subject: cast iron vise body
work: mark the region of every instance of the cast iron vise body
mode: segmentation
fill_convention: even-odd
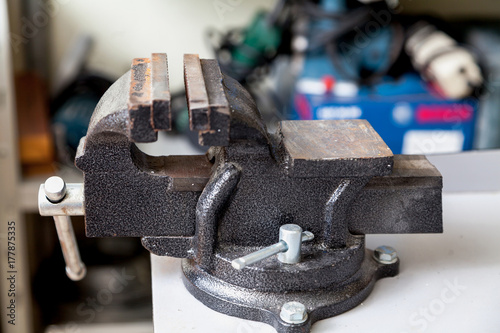
[[[139,150],[134,143],[156,141],[158,131],[171,129],[170,97],[166,54],[153,54],[151,58],[134,59],[131,71],[119,79],[106,93],[95,110],[86,136],[81,140],[75,164],[84,174],[84,206],[87,237],[141,237],[143,246],[155,255],[185,258],[182,263],[185,285],[191,294],[210,308],[229,315],[269,323],[279,332],[308,332],[313,322],[348,311],[368,297],[377,279],[398,274],[399,259],[383,262],[373,259],[373,252],[365,249],[365,234],[386,233],[442,233],[441,174],[422,156],[394,155],[370,125],[365,120],[282,121],[276,133],[269,134],[252,98],[236,81],[222,74],[216,61],[199,59],[197,55],[184,55],[184,72],[191,130],[198,131],[200,144],[211,147],[206,155],[152,157]],[[299,241],[299,261],[291,264],[273,256],[236,268],[233,261],[281,241],[280,230],[290,225],[298,226],[310,237]],[[284,242],[280,252],[285,254],[293,244]],[[304,310],[290,310],[290,304],[303,306]]]

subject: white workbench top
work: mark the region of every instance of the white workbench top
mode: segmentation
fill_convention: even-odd
[[[443,196],[444,234],[414,235],[367,235],[367,246],[372,249],[383,244],[393,246],[398,252],[401,262],[400,273],[398,277],[379,280],[370,296],[361,305],[346,313],[317,323],[313,326],[312,333],[393,332],[397,333],[414,332],[495,333],[500,332],[500,193],[448,193]],[[197,301],[185,289],[181,280],[180,260],[151,255],[152,268],[154,325],[156,333],[175,332],[179,333],[192,332],[270,333],[275,331],[267,325],[231,317],[215,312]]]

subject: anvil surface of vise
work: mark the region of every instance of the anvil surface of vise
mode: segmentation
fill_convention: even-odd
[[[398,275],[399,259],[365,249],[365,235],[384,233],[442,233],[441,174],[422,156],[394,155],[368,122],[361,120],[282,121],[275,133],[269,133],[251,96],[238,82],[222,74],[215,60],[200,60],[197,55],[184,55],[184,74],[191,130],[199,132],[199,144],[210,147],[206,156],[148,156],[137,148],[135,143],[156,141],[158,131],[171,130],[170,95],[166,54],[154,54],[149,58],[134,59],[131,71],[122,76],[105,94],[94,112],[87,134],[80,143],[75,163],[84,174],[84,207],[87,237],[141,237],[143,246],[155,255],[185,258],[182,262],[184,284],[191,294],[208,307],[226,314],[270,324],[279,332],[308,332],[314,322],[347,311],[362,302],[369,294],[378,278]],[[299,244],[286,240],[286,230],[292,233],[299,230]],[[289,259],[291,251],[299,251],[295,259]],[[269,256],[271,250],[279,252],[278,256]]]

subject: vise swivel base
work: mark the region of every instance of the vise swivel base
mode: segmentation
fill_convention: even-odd
[[[143,246],[155,255],[185,258],[182,262],[184,284],[192,295],[211,309],[225,314],[270,324],[279,332],[309,332],[313,322],[343,313],[359,304],[368,296],[378,279],[398,275],[399,260],[393,248],[381,247],[373,251],[365,249],[365,235],[379,233],[442,233],[441,174],[422,156],[394,155],[367,121],[359,120],[282,121],[276,133],[269,134],[252,98],[239,83],[221,73],[217,61],[201,59],[196,55],[184,55],[184,73],[191,130],[198,132],[200,145],[210,146],[207,155],[150,157],[139,150],[134,143],[156,141],[158,131],[171,129],[170,97],[166,54],[153,54],[151,58],[134,59],[131,71],[120,78],[105,94],[94,112],[86,137],[81,139],[75,164],[84,174],[84,184],[67,184],[67,195],[53,196],[64,183],[60,180],[50,180],[39,190],[40,210],[43,215],[85,215],[87,237],[141,237]],[[75,279],[84,269],[77,252],[66,253],[75,238],[66,237],[64,243],[68,274]],[[69,232],[59,225],[63,237]]]

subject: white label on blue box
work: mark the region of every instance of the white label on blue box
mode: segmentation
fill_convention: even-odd
[[[464,138],[463,132],[459,130],[413,130],[405,133],[403,140],[402,154],[429,154],[452,153],[460,152],[463,150]]]
[[[352,106],[323,106],[317,110],[317,118],[324,120],[347,119],[359,119],[362,115],[362,111],[360,107],[354,105]]]

